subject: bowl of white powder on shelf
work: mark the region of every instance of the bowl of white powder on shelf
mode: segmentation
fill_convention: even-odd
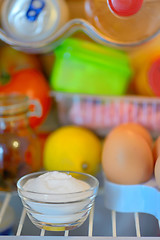
[[[66,171],[53,171],[51,172],[38,172],[29,174],[22,177],[17,183],[18,193],[26,210],[29,217],[33,223],[39,228],[47,230],[56,231],[70,230],[80,226],[87,218],[92,207],[96,196],[98,191],[99,183],[97,179],[91,175],[82,173]]]

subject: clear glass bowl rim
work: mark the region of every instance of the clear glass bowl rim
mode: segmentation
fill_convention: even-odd
[[[23,180],[29,177],[39,176],[45,173],[50,172],[54,172],[52,171],[38,171],[40,172],[36,172],[25,175],[18,180],[17,183],[17,187],[19,191],[24,191],[22,192],[29,193],[39,195],[45,194],[43,195],[48,196],[46,195],[51,196],[75,196],[82,193],[85,193],[93,191],[97,188],[97,190],[99,186],[99,182],[97,178],[89,174],[85,173],[78,172],[74,171],[56,171],[58,172],[65,173],[78,174],[82,176],[88,177],[94,181],[95,185],[94,187],[90,187],[90,188],[84,191],[75,192],[69,193],[51,193],[37,192],[25,190],[21,184]]]

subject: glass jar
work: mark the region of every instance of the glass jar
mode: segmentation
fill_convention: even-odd
[[[35,117],[38,113],[36,101],[31,104],[27,96],[14,94],[9,95],[0,95],[0,190],[15,190],[17,180],[22,176],[29,173],[40,170],[41,166],[41,155],[40,146],[38,138],[34,132],[29,125],[29,117],[32,113]],[[34,111],[30,112],[29,109],[32,104]]]

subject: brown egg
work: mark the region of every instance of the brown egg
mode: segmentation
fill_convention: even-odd
[[[155,142],[153,146],[153,151],[152,149],[153,153],[153,158],[155,164],[157,160],[157,159],[160,155],[160,137],[158,137]]]
[[[111,133],[114,133],[115,131],[128,129],[138,134],[139,134],[146,140],[150,147],[152,147],[153,143],[152,142],[152,138],[148,130],[141,125],[136,123],[124,123],[126,124],[122,124],[118,126],[111,131]]]
[[[126,129],[125,130],[112,132],[105,140],[103,147],[102,158],[102,164],[103,170],[107,179],[112,182],[120,184],[137,184],[142,183],[150,179],[153,173],[153,158],[151,149],[146,141],[143,137],[136,133],[130,130]]]
[[[158,187],[160,188],[160,155],[157,159],[154,170],[155,179]]]

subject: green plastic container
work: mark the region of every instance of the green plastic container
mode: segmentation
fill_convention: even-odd
[[[131,75],[131,71],[127,55],[122,51],[103,46],[98,44],[86,41],[70,38],[62,43],[55,51],[56,59],[53,70],[51,76],[50,82],[52,90],[71,93],[95,94],[106,95],[121,95],[125,94],[130,80]]]

